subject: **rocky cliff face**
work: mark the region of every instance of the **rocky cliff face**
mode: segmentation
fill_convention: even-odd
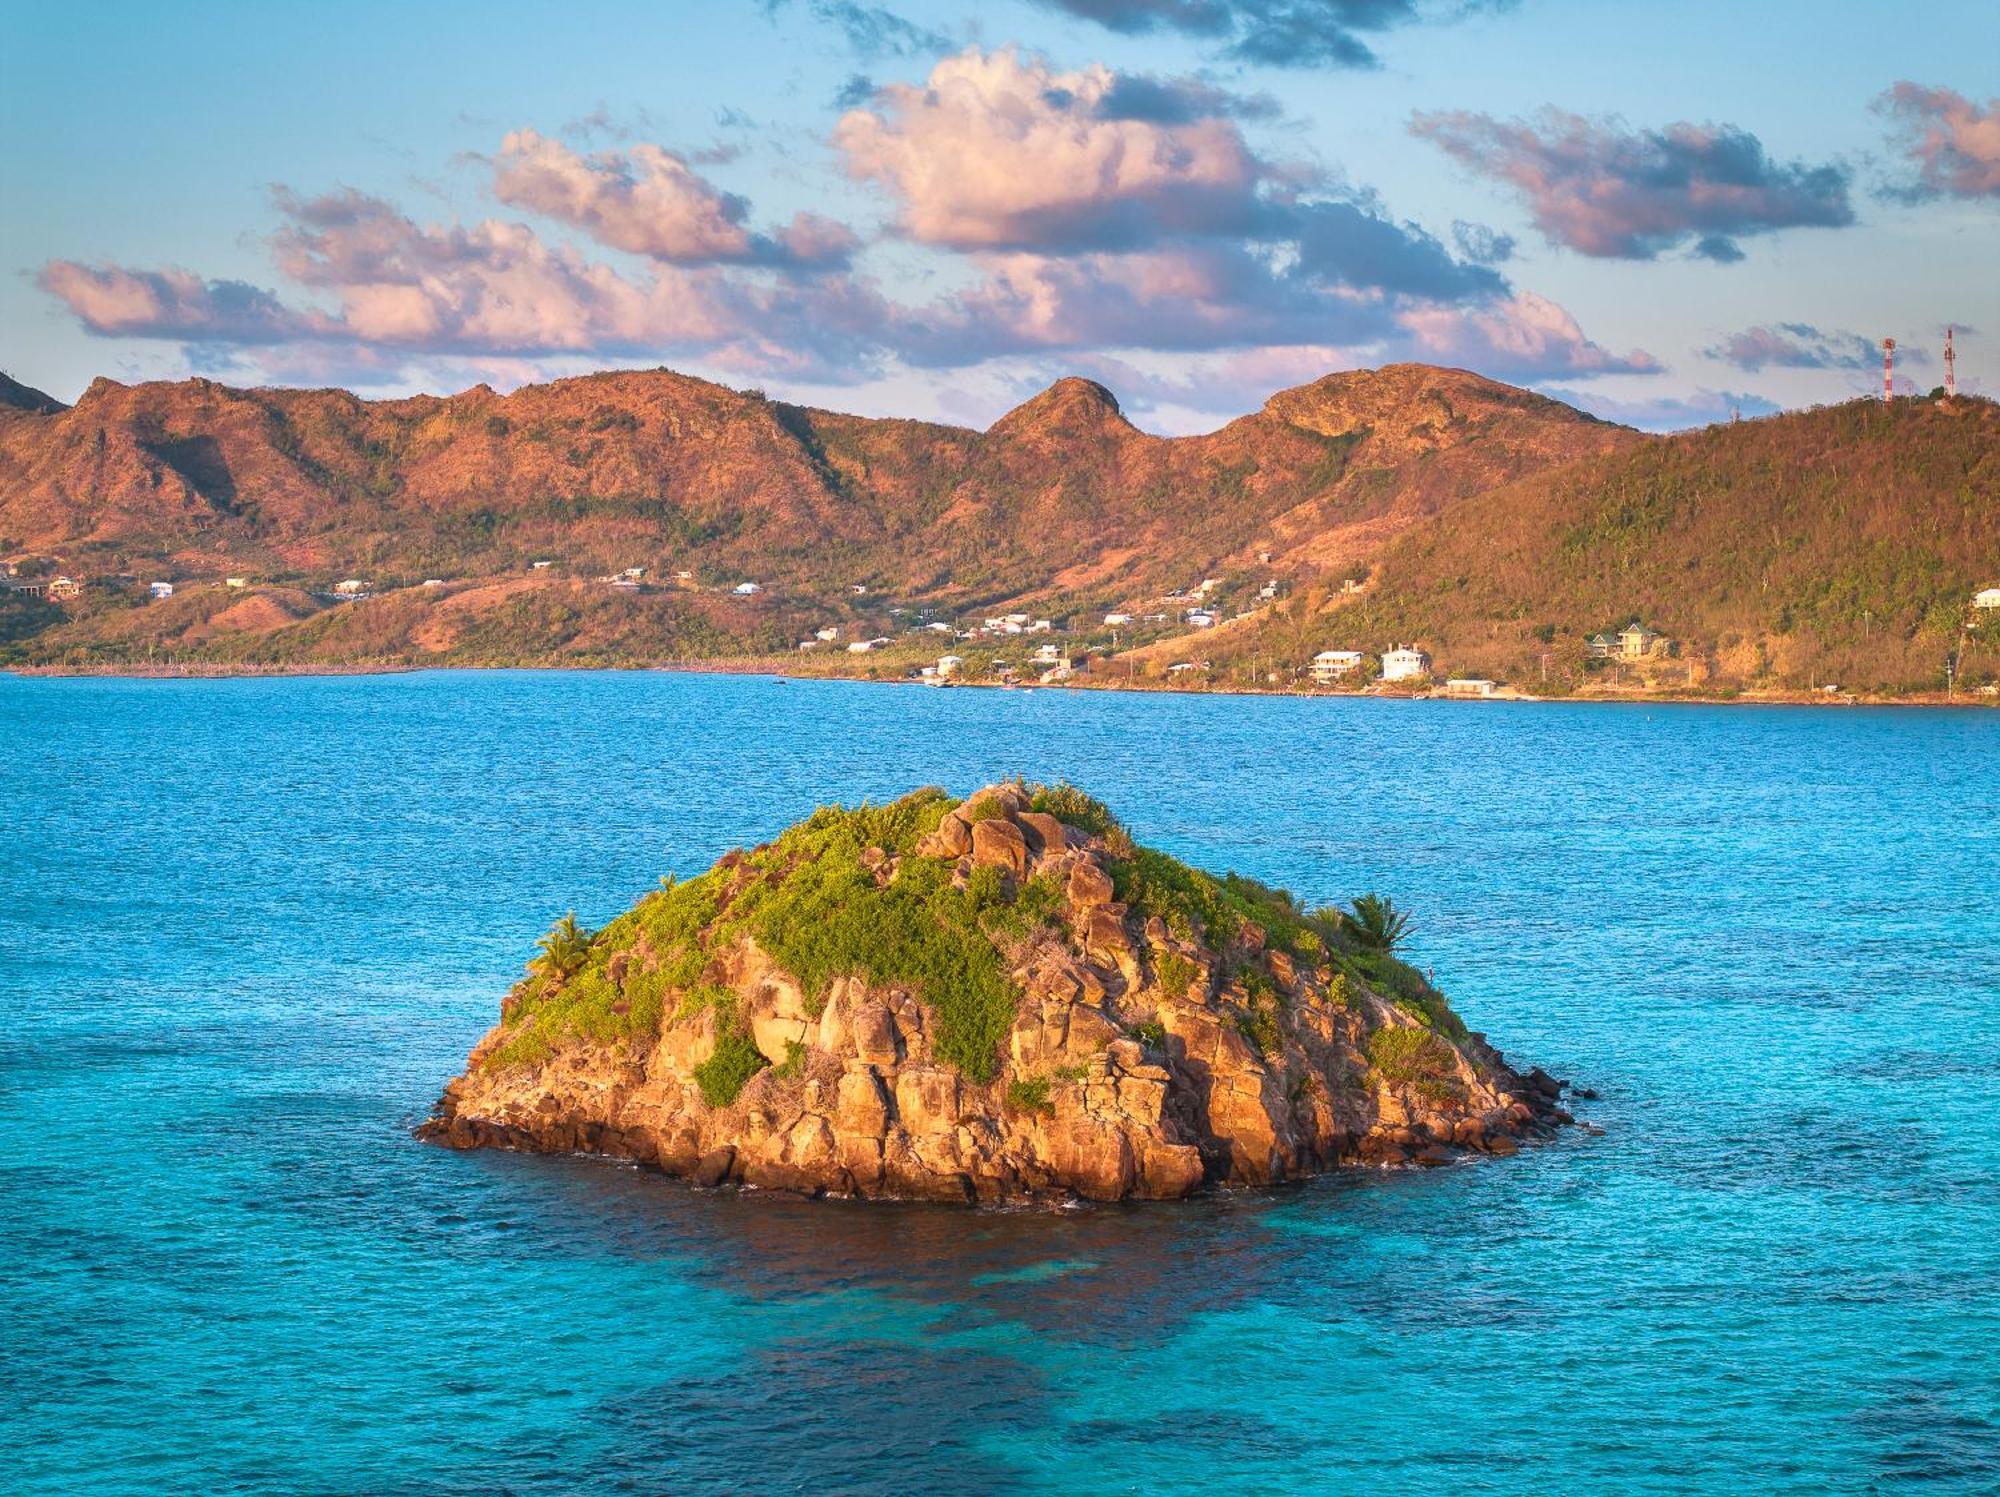
[[[762,849],[729,855],[702,878],[662,888],[593,937],[556,932],[422,1132],[439,1143],[627,1156],[710,1186],[727,1182],[819,1193],[964,1201],[1177,1198],[1211,1184],[1260,1185],[1350,1164],[1442,1163],[1468,1151],[1504,1154],[1568,1121],[1550,1077],[1516,1074],[1412,968],[1365,944],[1366,931],[1331,910],[1307,915],[1288,896],[1240,878],[1215,879],[1132,843],[1103,807],[1078,791],[1004,783],[960,803],[926,790],[888,806],[823,810]]]

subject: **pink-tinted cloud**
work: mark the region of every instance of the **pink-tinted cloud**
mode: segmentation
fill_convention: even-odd
[[[93,332],[221,345],[344,345],[430,356],[484,357],[698,355],[730,368],[814,373],[827,379],[859,377],[880,357],[880,329],[890,316],[879,297],[847,276],[752,278],[712,266],[659,266],[635,278],[544,240],[526,225],[491,219],[468,226],[420,225],[383,200],[351,192],[304,199],[281,189],[277,201],[287,223],[271,238],[276,263],[289,280],[332,303],[331,311],[288,305],[269,293],[180,271],[143,271],[52,262],[40,279]]]
[[[1767,326],[1757,326],[1732,334],[1703,352],[1707,356],[1751,373],[1770,368],[1871,370],[1879,365],[1882,355],[1879,343],[1868,336],[1846,331],[1824,331],[1807,323],[1790,322]],[[1898,359],[1920,363],[1928,360],[1923,349],[1912,347]]]
[[[1408,355],[1425,361],[1460,365],[1495,378],[1540,381],[1555,377],[1604,374],[1654,374],[1663,368],[1657,359],[1640,349],[1617,354],[1586,337],[1572,314],[1551,300],[1523,290],[1502,302],[1469,307],[1414,307],[1398,314]]]
[[[1410,131],[1432,141],[1470,171],[1513,188],[1528,206],[1538,229],[1551,241],[1594,257],[1648,259],[1691,242],[1694,254],[1723,263],[1743,259],[1738,238],[1798,226],[1838,227],[1853,223],[1848,168],[1837,164],[1782,163],[1769,157],[1757,137],[1733,126],[1678,124],[1655,130],[1632,130],[1616,120],[1594,120],[1550,109],[1531,121],[1505,121],[1465,110],[1414,115]]]
[[[831,220],[800,213],[790,227],[772,236],[753,233],[745,226],[749,205],[741,196],[722,192],[700,175],[684,158],[650,143],[585,156],[533,130],[510,131],[493,161],[493,191],[502,203],[580,228],[605,245],[668,263],[690,265],[717,263],[828,264],[844,260],[858,244],[851,232]]]
[[[1930,88],[1902,80],[1877,100],[1877,108],[1890,118],[1895,140],[1916,169],[1916,180],[1899,190],[1906,195],[1925,197],[1947,195],[1971,198],[2000,198],[2000,98],[1989,99],[1983,109],[1972,100],[1948,88]]]
[[[41,288],[63,301],[88,331],[102,335],[149,338],[206,339],[235,343],[273,343],[314,335],[324,327],[323,319],[286,307],[274,294],[240,281],[204,279],[185,269],[142,270],[58,260],[46,264],[36,278]]]
[[[1233,121],[1215,114],[1174,121],[1115,116],[1103,108],[1118,85],[1117,75],[1101,65],[1069,73],[1010,49],[988,53],[975,48],[937,63],[923,86],[889,85],[877,90],[870,107],[850,111],[838,122],[833,137],[852,176],[881,183],[900,201],[899,227],[917,241],[961,249],[1104,247],[1175,233],[1243,226],[1264,172]]]
[[[1040,58],[1009,50],[987,53],[975,48],[937,63],[923,86],[878,89],[870,107],[846,113],[834,132],[851,174],[883,184],[897,200],[899,228],[918,242],[969,252],[1101,260],[1110,255],[1216,259],[1227,245],[1286,264],[1287,294],[1314,285],[1459,301],[1501,296],[1508,287],[1498,271],[1453,256],[1440,240],[1414,224],[1394,222],[1367,193],[1327,196],[1311,176],[1270,163],[1248,148],[1237,119],[1262,107],[1200,81],[1120,74],[1103,67],[1062,73]]]

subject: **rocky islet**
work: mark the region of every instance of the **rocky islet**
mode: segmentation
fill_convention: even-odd
[[[1349,1165],[1439,1165],[1470,1153],[1507,1154],[1569,1122],[1557,1082],[1538,1069],[1522,1074],[1461,1022],[1430,983],[1340,911],[1307,912],[1288,895],[1243,878],[1210,876],[1133,842],[1102,805],[1073,788],[1002,782],[959,802],[928,788],[882,807],[824,808],[763,848],[729,853],[701,878],[665,885],[601,931],[551,939],[420,1132],[436,1143],[627,1157],[709,1186],[727,1183],[835,1195],[990,1202],[1180,1198],[1210,1186],[1264,1185]]]

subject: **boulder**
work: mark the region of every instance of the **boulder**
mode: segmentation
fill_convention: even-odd
[[[898,1062],[900,1049],[897,1026],[889,1009],[881,1003],[869,1003],[856,1008],[851,1015],[850,1030],[855,1053],[860,1060],[879,1066],[893,1066]]]
[[[1018,878],[1026,874],[1028,859],[1027,843],[1022,829],[1009,820],[990,818],[972,823],[972,858],[975,867],[988,866],[998,868]]]
[[[1071,866],[1066,888],[1068,902],[1076,909],[1086,911],[1111,904],[1115,897],[1115,888],[1111,875],[1093,860],[1081,859]]]
[[[1066,845],[1064,824],[1051,814],[1023,810],[1013,818],[1022,831],[1030,852],[1038,857],[1061,853]]]

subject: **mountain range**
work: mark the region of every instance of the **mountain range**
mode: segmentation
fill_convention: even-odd
[[[1131,668],[1201,658],[1212,681],[1260,682],[1331,646],[1420,643],[1446,668],[1567,690],[1593,685],[1587,636],[1639,618],[1671,639],[1681,685],[1707,690],[1807,685],[1833,672],[1867,690],[1914,691],[1939,682],[1948,655],[1968,682],[1992,669],[1992,641],[1966,608],[1974,590],[2000,582],[2000,409],[1985,400],[1861,402],[1656,439],[1467,371],[1399,365],[1325,376],[1207,435],[1167,438],[1139,431],[1101,384],[1065,378],[981,430],[813,410],[664,370],[603,373],[520,388],[368,402],[342,390],[238,389],[201,379],[127,386],[100,378],[71,407],[0,376],[0,552],[26,577],[60,571],[90,584],[69,601],[17,592],[0,611],[0,647],[25,666],[625,663],[788,654],[816,625],[893,638],[922,617],[954,622],[1011,609],[1072,622],[1080,644],[1107,611],[1165,614]],[[1175,598],[1206,578],[1228,622],[1184,637]],[[351,577],[373,597],[337,605],[332,585]],[[598,579],[642,567],[643,586],[612,589]]]

